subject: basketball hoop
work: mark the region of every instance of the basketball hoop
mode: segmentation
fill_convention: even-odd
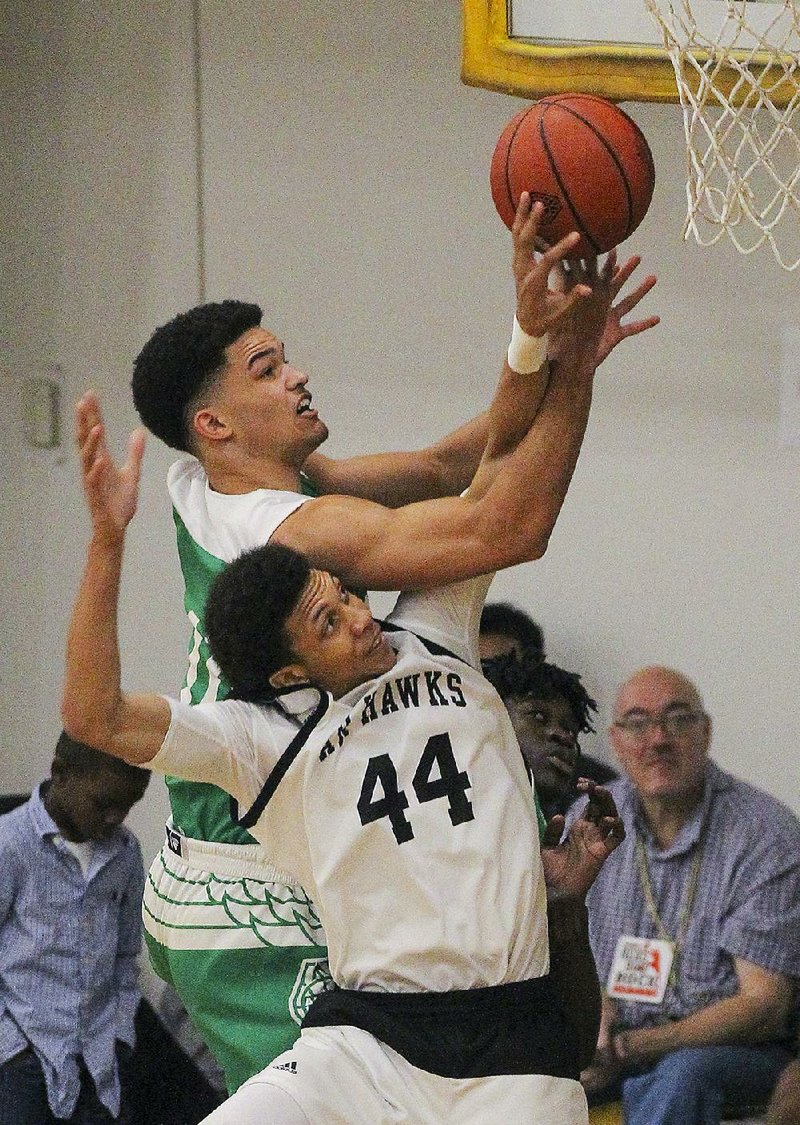
[[[683,231],[684,240],[692,234],[700,245],[714,245],[726,232],[741,253],[750,254],[768,241],[780,265],[791,272],[800,264],[800,139],[791,125],[800,103],[800,13],[797,0],[643,0],[662,32],[664,45],[673,65],[683,114],[688,159],[687,216]]]

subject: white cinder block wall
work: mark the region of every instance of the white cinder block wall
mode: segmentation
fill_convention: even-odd
[[[203,289],[209,300],[233,295],[260,301],[294,362],[308,369],[318,405],[332,427],[331,454],[426,443],[487,404],[513,315],[508,236],[493,211],[486,178],[493,141],[521,102],[459,83],[460,5],[202,0],[199,5],[204,255],[199,234],[193,11],[189,0],[92,3],[3,0],[3,230],[1,363],[5,424],[0,482],[4,721],[0,730],[0,786],[26,790],[46,771],[57,731],[63,640],[87,532],[70,443],[70,403],[89,385],[101,393],[116,449],[135,422],[128,388],[131,359],[155,325],[196,302]],[[593,418],[571,491],[544,561],[500,576],[493,591],[528,608],[543,625],[552,658],[580,671],[606,717],[618,680],[646,661],[670,662],[697,679],[715,722],[714,753],[720,763],[800,809],[797,756],[800,543],[797,524],[800,448],[780,444],[781,332],[796,322],[798,275],[783,274],[766,250],[745,260],[725,244],[706,250],[681,242],[685,156],[677,107],[628,104],[651,143],[659,175],[652,210],[626,250],[641,252],[661,282],[646,308],[662,313],[662,327],[619,350],[598,379]],[[126,686],[175,690],[181,678],[186,640],[172,530],[162,479],[171,455],[153,440],[148,451],[141,507],[128,552],[122,631]],[[64,444],[56,454],[26,450],[21,433],[21,384],[56,363],[62,369]],[[148,859],[158,846],[167,803],[159,780],[132,817]],[[605,753],[601,734],[586,745]]]

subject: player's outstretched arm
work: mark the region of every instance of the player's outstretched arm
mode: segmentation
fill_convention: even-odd
[[[427,450],[404,454],[382,454],[339,462],[324,461],[321,454],[313,454],[305,466],[325,494],[339,493],[372,499],[393,508],[423,499],[456,495],[470,486],[474,492],[478,471],[485,487],[489,478],[483,470],[486,463],[515,447],[527,431],[542,400],[547,384],[548,371],[545,362],[545,341],[540,359],[522,373],[512,370],[506,361],[490,410]],[[571,234],[541,256],[536,254],[536,236],[543,210],[541,203],[534,205],[528,193],[522,193],[512,230],[512,262],[517,298],[516,318],[521,331],[533,337],[544,337],[549,327],[590,291],[579,284],[551,289],[548,283],[549,272],[578,239],[578,234]]]
[[[323,497],[302,506],[280,526],[272,538],[306,552],[318,566],[338,574],[348,583],[374,589],[429,587],[469,578],[539,557],[543,554],[569,484],[583,438],[591,401],[592,373],[562,364],[557,378],[548,380],[542,397],[540,382],[543,356],[538,350],[539,359],[531,364],[516,395],[511,388],[520,375],[507,365],[494,407],[497,435],[466,497],[443,498],[392,510],[350,497]],[[527,336],[540,336],[586,294],[579,288],[569,293],[554,292],[547,283],[549,270],[574,241],[568,238],[536,260],[529,253],[518,281],[517,316]],[[521,219],[522,237],[532,243],[539,212],[525,197]],[[529,427],[517,444],[518,415]]]
[[[435,443],[420,450],[379,453],[335,460],[317,451],[308,458],[304,468],[322,494],[340,494],[364,498],[389,507],[398,507],[426,499],[459,494],[472,482],[485,449],[489,434],[490,418],[487,410]],[[611,271],[606,320],[588,365],[596,369],[622,341],[655,327],[661,320],[656,314],[624,322],[658,281],[651,273],[637,286],[616,300],[642,261],[637,254],[618,266],[615,255],[605,259]],[[574,263],[568,277],[563,271],[561,285],[574,287],[579,284],[592,284],[590,264]]]
[[[543,212],[541,203],[534,203],[528,193],[522,193],[512,228],[512,267],[515,281],[516,301],[514,334],[489,413],[489,433],[483,458],[469,489],[473,499],[483,494],[498,472],[504,457],[513,452],[532,425],[546,394],[551,375],[547,358],[548,334],[561,322],[579,316],[582,306],[591,295],[591,287],[581,279],[573,284],[551,287],[550,278],[564,255],[569,252],[579,236],[572,232],[545,253],[537,254],[537,235]]]
[[[488,433],[488,411],[484,411],[437,442],[419,450],[386,452],[339,459],[330,458],[318,451],[310,455],[304,465],[304,470],[322,494],[340,494],[361,497],[392,508],[427,499],[457,495],[468,486],[476,471],[485,447]]]
[[[92,520],[92,534],[68,632],[62,718],[67,734],[95,748],[138,765],[147,762],[158,752],[170,723],[170,706],[158,695],[125,695],[121,690],[121,674],[117,622],[119,591],[126,529],[136,510],[140,472],[144,448],[144,433],[140,429],[130,436],[126,461],[117,467],[108,450],[98,402],[94,394],[87,394],[76,405],[76,435],[85,500]]]

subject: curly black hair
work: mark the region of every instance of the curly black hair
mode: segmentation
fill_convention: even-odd
[[[191,453],[193,443],[190,425],[190,412],[199,395],[211,384],[224,363],[224,350],[245,332],[261,323],[262,311],[258,305],[235,300],[204,304],[179,315],[157,329],[144,346],[134,362],[132,388],[134,403],[144,425],[170,447]]]
[[[567,671],[556,664],[546,661],[535,652],[531,651],[518,658],[512,654],[484,661],[482,665],[484,674],[504,701],[510,697],[518,698],[528,696],[548,700],[558,697],[565,698],[571,710],[579,732],[591,733],[595,731],[589,714],[597,712],[597,703],[587,692],[583,685],[579,674]]]
[[[507,602],[487,603],[482,610],[479,629],[481,633],[508,635],[518,641],[522,650],[536,652],[544,657],[544,637],[542,629],[526,612]]]
[[[213,583],[205,607],[205,627],[211,653],[231,688],[230,697],[256,702],[266,701],[274,695],[268,677],[289,662],[293,655],[285,634],[285,624],[310,576],[311,566],[306,556],[282,544],[269,543],[243,553],[218,574]]]

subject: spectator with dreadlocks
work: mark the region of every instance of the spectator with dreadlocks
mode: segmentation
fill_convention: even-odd
[[[602,761],[581,754],[578,738],[580,734],[594,732],[591,716],[598,708],[582,684],[580,676],[544,659],[543,654],[532,650],[519,657],[508,655],[483,662],[483,671],[503,700],[510,717],[526,763],[533,777],[543,814],[547,820],[564,813],[576,794],[576,782],[579,775],[602,784],[618,775]]]

